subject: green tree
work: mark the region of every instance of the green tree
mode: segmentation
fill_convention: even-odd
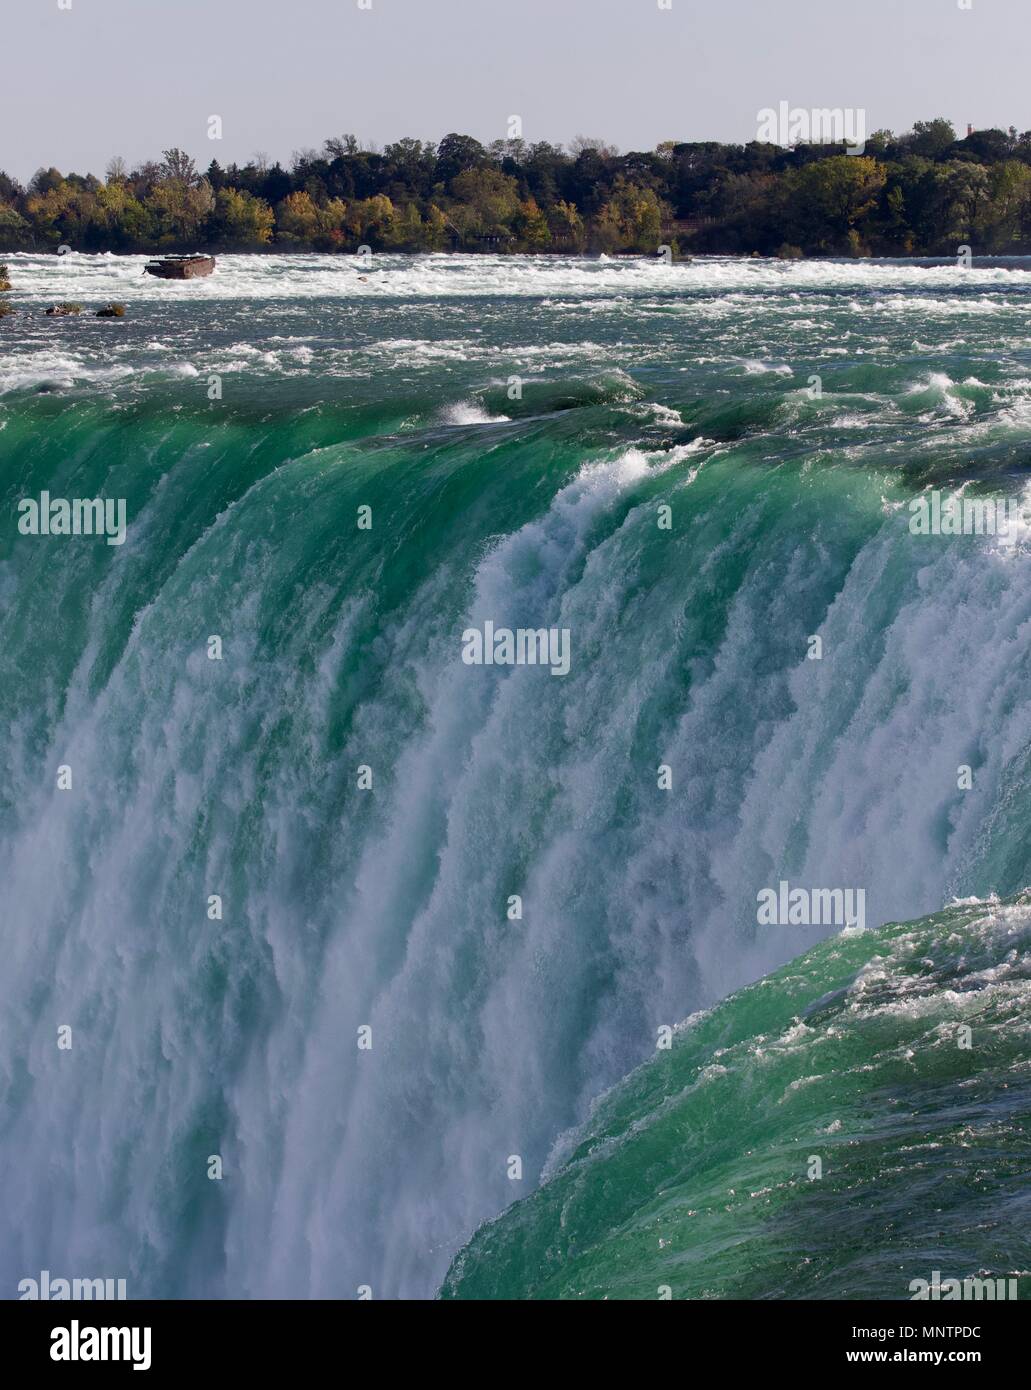
[[[616,180],[610,198],[604,203],[595,220],[594,231],[596,244],[603,251],[632,250],[655,253],[661,241],[664,218],[668,213],[652,189],[642,187],[620,176]]]
[[[993,166],[988,172],[987,194],[976,209],[976,232],[979,243],[987,250],[1002,253],[1012,251],[1019,243],[1031,223],[1031,169],[1020,161],[1009,160]]]
[[[417,206],[413,201],[404,205],[391,221],[386,233],[386,245],[394,249],[412,251],[424,248],[424,225]]]
[[[721,177],[701,200],[701,210],[716,220],[724,247],[741,253],[756,250],[770,252],[784,243],[785,226],[790,221],[785,215],[782,181],[772,174],[756,171],[729,173]]]
[[[153,187],[147,200],[147,205],[156,217],[163,239],[174,244],[193,240],[215,205],[211,185],[197,173],[193,159],[177,148],[164,150],[159,179]]]
[[[581,253],[586,245],[586,234],[583,220],[578,209],[571,203],[561,200],[551,207],[547,215],[548,225],[554,248],[571,253]]]
[[[542,251],[550,245],[551,234],[547,219],[535,200],[531,197],[523,202],[515,219],[515,230],[520,243],[526,250],[534,252]]]
[[[272,238],[275,221],[272,211],[264,200],[257,198],[248,191],[234,188],[221,188],[215,196],[215,207],[212,216],[212,230],[218,238],[243,246],[268,244]]]
[[[440,250],[447,244],[448,234],[447,219],[441,209],[435,204],[431,204],[428,210],[426,223],[423,234],[423,245],[426,250]]]
[[[494,169],[466,169],[452,179],[451,187],[455,200],[449,208],[449,214],[465,238],[513,236],[513,226],[521,210],[517,180]]]
[[[849,235],[853,230],[860,231],[863,220],[875,207],[886,180],[886,170],[871,157],[841,155],[815,161],[790,174],[787,184],[800,234],[794,238],[804,247],[831,250],[856,246],[856,240]]]
[[[5,204],[0,204],[0,247],[20,247],[27,244],[29,239],[31,230],[29,222],[12,206]]]
[[[359,244],[366,244],[378,249],[388,245],[393,234],[395,219],[395,210],[390,199],[384,195],[378,194],[370,198],[356,201],[348,207],[347,227]]]
[[[978,242],[977,228],[982,224],[982,208],[989,196],[989,174],[987,169],[976,163],[955,160],[935,167],[934,231],[929,231],[927,241],[931,249],[953,254],[957,245]]]
[[[487,152],[480,142],[471,137],[451,132],[441,140],[437,148],[436,171],[437,179],[447,185],[456,177],[465,171],[483,167],[487,163],[488,157]]]
[[[308,192],[304,191],[290,193],[277,207],[275,217],[277,236],[279,240],[287,241],[312,242],[320,230],[319,211]]]
[[[941,159],[956,142],[956,132],[951,122],[944,118],[940,117],[929,121],[918,121],[914,123],[912,133],[906,140],[909,149],[916,155],[933,160]]]

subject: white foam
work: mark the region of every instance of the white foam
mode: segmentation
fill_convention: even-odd
[[[833,291],[853,287],[918,290],[939,286],[944,293],[900,296],[856,305],[863,311],[921,316],[993,313],[1010,306],[1001,296],[955,297],[947,292],[957,288],[1011,288],[1024,281],[1025,269],[935,267],[904,263],[752,260],[728,257],[701,257],[669,266],[654,258],[626,259],[445,254],[410,256],[375,253],[375,275],[364,283],[356,277],[353,257],[328,255],[220,254],[214,275],[193,281],[164,281],[142,274],[148,256],[94,255],[72,252],[61,256],[21,252],[8,256],[16,298],[142,301],[175,303],[211,299],[405,298],[528,295],[548,298],[575,295],[575,303],[601,296],[691,295],[699,291],[718,292],[714,310],[748,306],[757,287],[781,295],[798,288]]]

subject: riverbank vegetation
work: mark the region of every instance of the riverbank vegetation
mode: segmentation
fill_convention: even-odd
[[[808,255],[954,255],[962,244],[982,253],[1003,254],[1031,251],[1031,132],[985,130],[960,139],[948,121],[936,118],[900,136],[884,130],[868,138],[863,154],[846,154],[842,145],[800,145],[790,150],[769,144],[665,143],[650,152],[621,153],[599,141],[580,138],[568,149],[545,142],[502,141],[486,146],[469,136],[450,134],[436,145],[406,138],[379,150],[362,148],[353,136],[327,140],[321,150],[300,150],[286,168],[257,155],[245,165],[211,163],[204,172],[180,149],[131,169],[120,159],[111,160],[104,178],[41,168],[26,187],[0,172],[0,251],[70,248],[81,251],[150,252],[165,250],[355,250],[654,253],[665,244],[681,251]]]

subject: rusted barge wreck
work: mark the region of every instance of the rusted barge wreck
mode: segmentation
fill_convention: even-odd
[[[184,280],[208,276],[214,271],[216,262],[214,257],[197,255],[189,256],[172,256],[153,260],[144,267],[145,273],[167,279]]]

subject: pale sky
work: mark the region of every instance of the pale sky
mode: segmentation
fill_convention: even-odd
[[[525,139],[567,142],[578,133],[601,137],[625,149],[651,149],[662,139],[745,141],[756,137],[756,112],[785,100],[795,107],[864,108],[867,128],[908,129],[915,119],[946,115],[963,134],[967,125],[1031,128],[1031,0],[671,0],[667,10],[656,0],[3,0],[0,14],[0,168],[24,180],[40,165],[100,174],[114,153],[134,163],[179,145],[199,161],[244,162],[257,150],[287,162],[292,151],[347,131],[379,146],[405,135],[435,140],[453,129],[488,141],[506,136],[509,116],[520,115]],[[208,140],[208,117],[222,117],[223,140]]]

